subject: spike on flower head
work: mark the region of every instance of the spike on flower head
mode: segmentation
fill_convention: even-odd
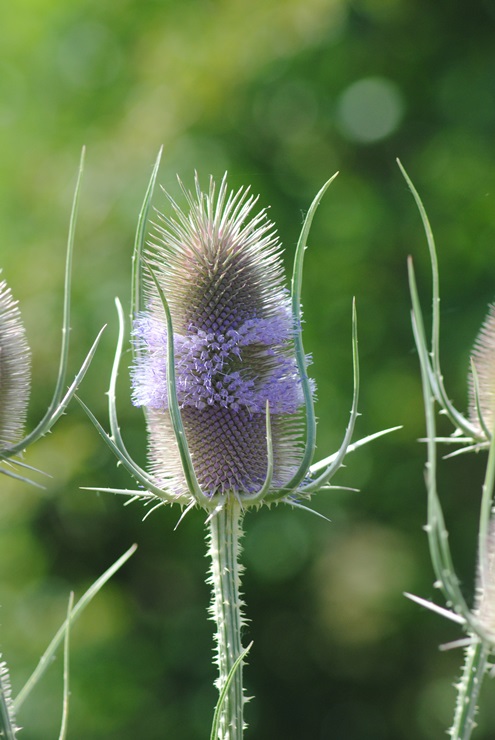
[[[476,427],[480,427],[477,399],[478,395],[479,410],[485,425],[490,432],[493,430],[495,422],[495,305],[491,305],[476,340],[472,353],[472,360],[475,368],[477,384],[471,372],[469,378],[469,412],[470,420]]]
[[[1,279],[0,284],[0,448],[5,448],[11,445],[21,437],[25,421],[30,389],[30,353],[17,302],[13,299],[12,294],[5,281]]]
[[[197,178],[194,195],[184,190],[189,212],[184,212],[171,200],[175,216],[161,219],[155,242],[148,251],[149,262],[169,305],[173,325],[177,398],[196,477],[203,492],[209,496],[219,493],[254,493],[262,487],[267,471],[266,406],[269,402],[274,464],[273,487],[280,487],[292,477],[301,459],[301,408],[304,402],[294,353],[294,324],[284,278],[280,244],[264,211],[252,216],[256,200],[246,189],[229,193],[225,176],[218,189],[212,179],[207,193],[202,193]],[[167,388],[167,335],[163,305],[153,280],[145,279],[147,309],[136,317],[134,328],[138,351],[133,372],[133,403],[146,407],[150,441],[150,460],[154,472],[161,480],[172,479],[169,484],[178,495],[186,490],[168,405]]]

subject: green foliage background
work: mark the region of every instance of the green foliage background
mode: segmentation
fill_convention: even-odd
[[[245,592],[250,623],[244,640],[255,640],[246,674],[248,693],[256,697],[247,708],[248,736],[260,740],[427,740],[442,737],[452,718],[455,681],[462,658],[460,651],[438,652],[438,645],[458,637],[457,629],[404,599],[404,590],[435,598],[425,536],[424,450],[417,440],[425,432],[418,369],[410,327],[405,258],[413,254],[426,307],[430,299],[427,254],[418,214],[394,160],[399,155],[422,195],[437,238],[441,274],[443,363],[451,398],[464,407],[469,351],[494,292],[495,182],[495,11],[491,0],[354,0],[129,0],[102,3],[95,0],[20,0],[2,6],[0,29],[0,265],[21,307],[33,353],[34,375],[30,420],[33,425],[46,408],[55,378],[60,335],[64,248],[74,180],[82,144],[88,147],[76,248],[71,362],[74,373],[101,325],[109,326],[80,394],[103,421],[106,417],[106,389],[116,334],[115,295],[128,305],[131,249],[137,215],[158,147],[165,145],[160,182],[177,196],[176,172],[189,185],[197,168],[203,181],[228,169],[233,187],[250,184],[277,224],[290,262],[304,211],[323,182],[338,169],[341,173],[318,210],[307,255],[304,293],[306,345],[313,355],[318,392],[319,456],[334,451],[346,426],[351,396],[351,299],[357,296],[362,376],[360,436],[400,423],[404,429],[353,455],[337,482],[361,488],[359,492],[320,493],[312,505],[333,522],[281,507],[246,517]],[[10,664],[15,689],[20,687],[64,616],[70,588],[78,594],[133,542],[139,543],[138,553],[92,604],[73,631],[70,737],[101,740],[136,738],[194,740],[208,737],[213,705],[212,626],[206,615],[208,597],[202,513],[192,512],[175,532],[179,511],[163,508],[144,521],[140,505],[124,508],[120,499],[79,490],[81,486],[127,486],[129,481],[76,405],[26,458],[53,476],[42,493],[3,478],[0,505],[0,647]],[[455,560],[468,596],[473,592],[476,529],[484,455],[450,460],[441,466],[443,496]],[[61,702],[61,662],[59,658],[20,715],[24,740],[56,738]],[[144,465],[147,447],[141,413],[128,403],[128,374],[121,372],[121,423],[128,446]],[[494,686],[488,683],[476,738],[491,739],[495,726]],[[166,208],[164,195],[156,193],[155,207]]]

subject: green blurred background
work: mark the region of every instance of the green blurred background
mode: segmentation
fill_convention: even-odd
[[[249,622],[244,641],[255,640],[246,674],[249,736],[258,740],[426,740],[443,737],[452,717],[461,650],[440,653],[437,646],[459,636],[457,628],[404,599],[404,590],[435,598],[425,535],[424,449],[416,440],[425,433],[418,368],[410,327],[406,257],[413,254],[427,314],[431,287],[425,243],[418,214],[394,160],[400,157],[424,198],[437,239],[441,272],[444,371],[451,398],[464,408],[469,351],[495,289],[495,146],[495,8],[491,0],[231,0],[20,0],[3,4],[0,13],[0,266],[21,306],[33,354],[32,427],[46,408],[55,378],[60,334],[65,240],[79,154],[85,143],[87,158],[76,244],[71,369],[75,373],[100,326],[109,326],[80,394],[106,424],[106,392],[116,333],[115,295],[128,306],[132,244],[136,220],[156,153],[164,145],[160,182],[177,197],[176,172],[189,185],[197,168],[203,181],[228,169],[233,188],[250,183],[278,227],[290,265],[304,211],[325,179],[340,170],[315,219],[305,271],[305,337],[318,387],[319,456],[335,451],[346,425],[351,400],[351,300],[357,298],[362,376],[358,437],[400,423],[404,429],[354,454],[336,482],[360,488],[360,493],[322,492],[312,503],[331,523],[283,506],[246,517],[244,586]],[[179,511],[163,508],[142,523],[142,506],[124,507],[121,498],[79,490],[81,486],[128,486],[130,482],[76,405],[26,458],[53,476],[43,492],[3,479],[0,512],[0,647],[10,664],[15,691],[20,687],[64,616],[70,588],[80,593],[134,541],[139,551],[90,606],[73,631],[70,737],[112,740],[136,738],[194,740],[208,737],[213,705],[212,624],[208,618],[203,514],[193,511],[174,532]],[[485,455],[450,460],[441,466],[441,487],[455,561],[468,598],[472,597],[477,517]],[[62,666],[60,655],[19,716],[24,740],[45,740],[59,735]],[[121,427],[129,447],[144,465],[147,447],[141,413],[130,406],[126,370],[120,376]],[[477,739],[495,737],[494,686],[487,683]],[[163,194],[156,192],[155,207],[167,208]]]

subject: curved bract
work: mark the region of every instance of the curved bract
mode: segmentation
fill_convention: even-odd
[[[423,606],[461,625],[467,635],[452,645],[466,647],[466,657],[462,677],[457,683],[457,701],[453,724],[448,734],[455,740],[469,740],[474,729],[480,690],[484,677],[491,667],[489,661],[495,652],[495,519],[493,508],[495,487],[495,437],[493,433],[494,403],[493,341],[495,324],[492,307],[474,345],[469,378],[470,401],[468,415],[459,411],[450,400],[445,389],[440,360],[440,304],[438,263],[432,231],[421,199],[404,169],[399,162],[402,173],[416,201],[426,234],[432,273],[432,312],[431,341],[427,339],[412,261],[409,258],[409,280],[412,305],[412,326],[419,357],[425,410],[427,462],[425,473],[428,500],[427,531],[431,559],[435,577],[435,586],[441,590],[447,603],[448,609],[416,596],[406,595]],[[463,593],[454,565],[437,482],[437,448],[439,443],[455,444],[458,449],[446,457],[488,447],[488,456],[481,500],[477,547],[478,557],[474,606],[470,608]],[[436,414],[438,410],[449,418],[454,428],[451,437],[438,437],[437,432]]]
[[[67,389],[66,384],[69,349],[70,323],[70,299],[73,251],[78,208],[84,163],[85,150],[83,148],[71,211],[67,248],[65,270],[62,336],[58,374],[52,399],[45,414],[36,427],[25,436],[21,437],[29,394],[30,380],[29,351],[17,304],[13,300],[9,290],[3,282],[0,286],[0,472],[28,483],[34,482],[12,469],[12,465],[22,469],[33,470],[28,466],[22,463],[16,456],[47,433],[64,412],[69,402],[74,395],[88,368],[96,350],[103,328],[98,335],[73,381]],[[8,462],[10,466],[1,465]]]

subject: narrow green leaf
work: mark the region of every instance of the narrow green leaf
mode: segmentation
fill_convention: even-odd
[[[15,699],[14,705],[17,712],[51,663],[57,649],[65,637],[68,624],[67,618],[59,629],[42,656],[37,666],[28,680]],[[80,615],[84,609],[105,584],[125,563],[134,553],[137,549],[137,545],[133,545],[119,558],[92,584],[75,605],[70,614],[70,621],[73,623]]]
[[[230,687],[237,671],[240,667],[250,650],[254,642],[251,642],[239,656],[232,666],[222,690],[219,696],[215,709],[210,736],[210,740],[218,740],[218,736],[223,707],[225,703],[228,693]]]

